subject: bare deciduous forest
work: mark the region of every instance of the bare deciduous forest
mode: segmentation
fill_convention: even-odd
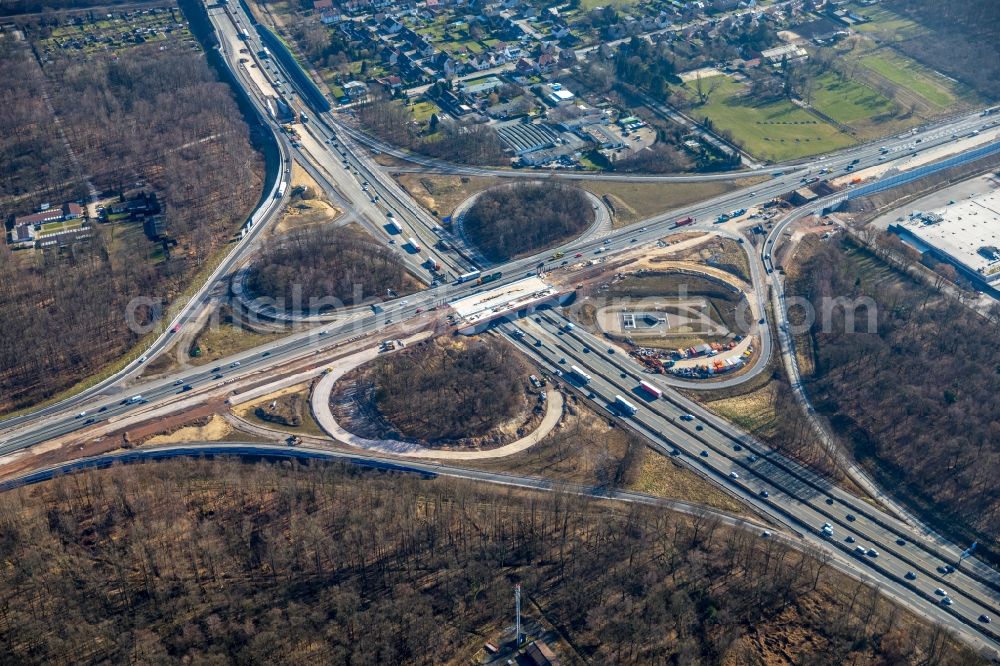
[[[893,45],[920,62],[968,84],[987,99],[995,100],[1000,98],[1000,49],[996,37],[1000,32],[1000,13],[994,0],[954,0],[944,3],[927,0],[892,0],[888,3],[892,10],[915,20],[931,32],[897,42]]]
[[[984,319],[950,298],[943,298],[927,287],[903,280],[868,280],[857,265],[864,252],[854,247],[849,253],[836,244],[823,244],[803,267],[794,291],[808,297],[820,313],[823,297],[871,297],[877,305],[878,334],[866,334],[866,308],[857,309],[857,333],[844,323],[845,309],[835,308],[828,327],[813,326],[817,372],[809,388],[817,408],[829,417],[834,428],[852,442],[856,455],[880,476],[884,485],[923,509],[954,534],[980,540],[981,544],[995,550],[1000,531],[1000,489],[996,483],[1000,470],[1000,318]],[[893,261],[893,242],[880,251]]]
[[[287,308],[298,302],[307,307],[311,299],[335,299],[344,305],[353,305],[368,299],[385,297],[387,289],[408,293],[414,291],[415,281],[408,275],[400,257],[361,231],[342,227],[325,226],[300,230],[270,242],[255,260],[246,283],[254,295],[282,299]]]
[[[594,210],[585,192],[577,188],[559,184],[535,182],[503,187],[483,192],[465,214],[463,222],[466,236],[492,261],[503,261],[544,248],[577,235],[587,228],[594,220]]]
[[[442,339],[422,343],[376,360],[366,380],[374,386],[374,400],[379,413],[404,436],[426,441],[448,441],[485,435],[506,420],[513,417],[526,406],[525,388],[529,371],[524,361],[510,345],[490,337],[479,337],[468,340]]]
[[[148,242],[134,226],[141,223],[94,224],[94,235],[63,250],[11,252],[7,246],[0,247],[0,338],[9,342],[0,346],[0,412],[34,403],[78,381],[120,355],[139,337],[126,326],[126,303],[139,296],[160,304],[176,296],[204,263],[226,243],[259,195],[263,168],[260,156],[250,145],[248,129],[227,86],[216,81],[201,53],[148,45],[128,49],[116,58],[100,54],[85,60],[58,57],[41,69],[25,43],[6,37],[0,39],[0,71],[17,73],[0,78],[0,98],[5,99],[0,148],[5,164],[0,190],[4,215],[26,213],[41,201],[59,201],[84,195],[89,180],[99,191],[118,192],[141,181],[160,195],[174,247]],[[73,169],[59,129],[77,158],[80,173]],[[150,312],[139,308],[140,321]],[[54,117],[43,99],[50,98]]]
[[[692,518],[649,507],[607,504],[554,494],[534,494],[445,479],[428,480],[327,465],[251,465],[233,462],[176,461],[85,473],[6,493],[0,499],[0,597],[3,609],[0,637],[9,660],[22,664],[141,663],[189,662],[351,665],[464,663],[511,622],[513,583],[522,583],[528,616],[544,618],[566,638],[557,647],[566,664],[747,664],[778,660],[814,664],[975,664],[979,660],[944,634],[883,601],[875,591],[837,574],[825,563],[748,532],[730,529],[707,517]]]

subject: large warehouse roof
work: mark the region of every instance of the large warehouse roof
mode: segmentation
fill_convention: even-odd
[[[503,143],[518,155],[554,146],[558,137],[556,132],[542,124],[530,124],[514,123],[499,127],[497,131]]]
[[[914,238],[989,282],[1000,280],[1000,193],[988,193],[953,204],[932,213],[915,213],[899,228]]]

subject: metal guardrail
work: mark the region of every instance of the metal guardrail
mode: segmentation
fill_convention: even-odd
[[[878,193],[918,179],[935,172],[964,164],[995,153],[1000,152],[1000,142],[995,142],[947,159],[888,177],[876,182],[855,189],[847,194],[847,199],[850,200],[871,194]]]

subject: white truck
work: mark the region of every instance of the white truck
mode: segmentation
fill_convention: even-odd
[[[630,416],[635,415],[638,410],[636,406],[620,395],[615,395],[615,406],[623,413]]]
[[[655,399],[662,397],[663,393],[660,389],[649,382],[644,380],[639,383],[640,388],[641,388],[648,393]]]
[[[591,381],[592,377],[576,365],[571,365],[571,371],[580,379],[583,384],[587,384]]]

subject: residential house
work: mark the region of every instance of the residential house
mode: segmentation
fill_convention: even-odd
[[[457,74],[460,64],[446,53],[441,52],[430,58],[429,63],[431,70],[431,74],[437,74],[446,78],[452,78]]]
[[[561,67],[569,67],[576,64],[579,59],[575,50],[568,48],[564,48],[559,51],[558,58],[558,65]]]
[[[539,69],[537,64],[531,60],[523,57],[516,62],[515,69],[516,74],[522,77],[530,77],[538,73]]]
[[[393,35],[401,32],[404,28],[403,24],[394,18],[388,17],[383,20],[379,26],[379,30],[384,34]]]
[[[377,80],[378,82],[391,92],[395,92],[403,87],[403,82],[400,76],[394,75],[390,75]]]
[[[424,58],[433,56],[436,50],[432,44],[423,38],[421,38],[412,43],[412,46],[417,56]]]
[[[345,94],[352,100],[360,99],[366,97],[368,94],[368,88],[367,84],[361,81],[354,80],[346,83],[342,86]]]
[[[556,69],[558,62],[556,57],[550,53],[542,53],[537,60],[537,69],[543,73],[549,73]]]

